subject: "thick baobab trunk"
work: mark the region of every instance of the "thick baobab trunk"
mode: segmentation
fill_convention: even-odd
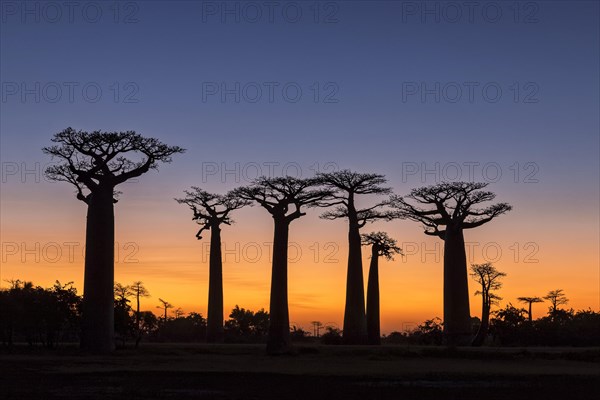
[[[349,246],[346,297],[343,332],[343,344],[367,344],[367,331],[365,310],[364,289],[364,282],[362,266],[361,241],[358,223],[356,213],[349,210],[349,235],[348,233]]]
[[[471,328],[467,271],[466,256],[463,232],[460,227],[447,226],[444,242],[444,334],[446,344],[453,346],[456,345],[467,345],[472,335]]]
[[[378,263],[379,255],[376,246],[372,246],[372,256],[370,266],[368,279],[366,311],[368,340],[368,344],[373,345],[381,345],[380,324],[380,303],[379,292]]]
[[[531,324],[532,321],[532,302],[529,302],[528,313],[528,319]]]
[[[223,320],[223,280],[222,265],[221,242],[221,231],[219,226],[211,226],[210,260],[209,261],[209,292],[207,322],[207,330],[206,339],[208,343],[214,343],[223,342],[224,337]]]
[[[484,342],[487,336],[489,328],[490,301],[488,297],[490,295],[482,295],[482,313],[481,322],[477,333],[475,337],[472,342],[472,346],[481,346]]]
[[[280,354],[288,352],[291,348],[289,325],[288,294],[287,287],[288,237],[288,222],[283,218],[274,218],[275,225],[274,230],[271,289],[270,300],[270,321],[268,334],[267,349],[267,354]]]
[[[113,351],[115,347],[114,338],[114,225],[113,188],[99,188],[93,192],[89,198],[87,217],[84,288],[83,299],[81,348],[87,351],[103,353]]]

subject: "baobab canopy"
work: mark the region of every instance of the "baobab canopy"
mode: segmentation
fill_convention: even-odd
[[[43,148],[44,152],[63,162],[46,168],[46,176],[51,180],[68,182],[76,186],[78,199],[87,202],[90,194],[101,186],[110,186],[114,187],[128,180],[139,176],[151,169],[158,169],[158,162],[169,163],[173,154],[185,152],[179,146],[168,146],[157,139],[144,137],[134,131],[114,132],[107,132],[97,131],[87,132],[81,130],[77,131],[70,127],[58,133],[51,139],[56,145]]]

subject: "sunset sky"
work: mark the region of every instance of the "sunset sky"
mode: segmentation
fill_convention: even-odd
[[[383,1],[277,2],[274,11],[257,2],[253,9],[242,2],[224,2],[143,1],[123,3],[116,10],[98,1],[95,9],[60,10],[63,17],[33,1],[30,12],[3,4],[0,29],[2,98],[0,103],[1,211],[1,288],[7,279],[31,280],[42,286],[71,281],[82,290],[86,208],[68,184],[45,181],[41,171],[52,161],[40,151],[63,128],[110,131],[131,130],[188,149],[168,164],[118,188],[123,192],[116,206],[116,281],[127,284],[142,279],[153,296],[143,301],[142,308],[156,311],[159,296],[186,311],[206,312],[208,272],[208,234],[199,242],[190,210],[172,200],[192,185],[222,193],[261,175],[311,176],[317,171],[344,169],[385,174],[396,194],[407,194],[411,188],[457,179],[489,182],[499,201],[511,203],[515,210],[484,226],[465,232],[473,262],[491,261],[508,275],[499,293],[502,306],[521,296],[542,296],[552,289],[563,288],[574,309],[600,308],[599,7],[597,2],[532,2],[515,11],[513,2],[478,3],[472,14],[462,8],[460,18],[442,2],[429,2],[429,14],[419,2]],[[312,320],[341,325],[344,306],[347,250],[345,222],[319,220],[320,209],[310,209],[307,216],[291,223],[289,278],[290,321],[307,329]],[[363,231],[386,230],[408,254],[380,264],[382,332],[407,329],[431,317],[442,316],[442,240],[425,236],[419,223],[401,220],[365,226]],[[234,213],[235,225],[223,228],[225,311],[237,305],[250,309],[269,308],[271,217],[256,205]],[[478,315],[481,308],[474,281],[470,281],[471,315]],[[536,304],[533,316],[545,314],[548,304]],[[365,278],[368,272],[369,252],[363,249]]]

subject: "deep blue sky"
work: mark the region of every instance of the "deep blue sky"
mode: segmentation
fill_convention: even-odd
[[[37,24],[30,15],[13,14],[4,9],[1,67],[4,97],[2,104],[2,159],[39,158],[40,148],[54,132],[67,126],[83,129],[134,129],[189,148],[189,154],[174,168],[183,168],[199,159],[255,161],[336,162],[343,166],[386,169],[389,173],[402,161],[458,161],[537,162],[545,179],[577,173],[576,181],[595,182],[598,175],[598,2],[537,2],[538,9],[521,9],[521,19],[534,11],[535,23],[515,23],[512,6],[501,2],[503,16],[494,24],[482,16],[483,2],[475,8],[473,24],[465,14],[458,23],[435,22],[435,15],[405,15],[409,2],[337,1],[336,23],[313,23],[313,2],[298,2],[304,14],[299,23],[288,23],[280,12],[286,2],[279,2],[271,24],[265,15],[258,23],[234,22],[235,16],[203,15],[203,9],[217,3],[147,1],[135,3],[139,9],[121,7],[121,20],[131,12],[138,23],[113,23],[114,13],[105,2],[99,23],[86,22],[79,7],[74,10],[74,23],[70,23],[65,9],[61,21],[51,24],[52,10],[39,10],[41,21]],[[273,104],[268,102],[266,88],[259,103],[220,101],[218,94],[202,101],[202,82],[249,83],[280,82]],[[473,103],[469,103],[464,85],[462,100],[452,104],[443,97],[438,104],[430,94],[422,104],[418,94],[402,99],[403,82],[423,82],[427,85],[478,82]],[[55,105],[43,97],[38,105],[31,94],[25,99],[6,93],[10,82],[45,85],[50,81],[63,85],[63,95]],[[110,86],[115,82],[136,82],[138,104],[114,103]],[[337,84],[336,104],[314,103],[310,87],[316,82]],[[83,100],[80,87],[89,82],[98,82],[104,95],[95,105]],[[289,81],[303,88],[303,98],[296,104],[283,101],[280,88]],[[504,93],[496,104],[482,98],[481,87],[490,82],[499,84]],[[77,82],[74,103],[69,103],[64,82]],[[521,89],[519,103],[514,102],[511,87],[516,81]],[[538,103],[524,103],[525,96],[536,88]],[[321,2],[322,18],[333,9]],[[444,5],[431,1],[429,7]],[[130,92],[121,87],[121,96]]]
[[[117,18],[112,3],[80,3],[71,13],[63,5],[60,20],[53,22],[56,11],[42,2],[2,2],[1,55],[2,106],[0,127],[2,161],[31,163],[46,160],[40,151],[53,133],[68,126],[88,130],[134,130],[189,149],[172,167],[166,181],[178,188],[198,179],[204,161],[232,166],[236,162],[295,162],[308,174],[310,166],[319,163],[387,173],[394,184],[400,184],[403,161],[433,167],[434,163],[495,162],[503,168],[501,183],[514,192],[552,193],[553,197],[585,192],[587,200],[598,196],[599,118],[599,7],[596,1],[519,3],[518,22],[512,2],[477,2],[472,15],[461,5],[462,18],[452,23],[456,11],[443,2],[428,2],[426,7],[440,12],[423,15],[423,3],[392,1],[276,2],[272,23],[265,3],[257,2],[263,14],[258,22],[249,22],[255,11],[240,2],[226,3],[239,14],[223,14],[222,2],[152,1],[120,3]],[[219,95],[202,94],[206,84],[234,86],[255,82],[263,88],[262,97],[254,104],[242,96],[238,104],[230,94],[223,103]],[[514,171],[508,168],[516,162],[522,170],[519,181],[532,169],[522,169],[526,162],[535,162],[539,183],[534,189],[514,184]],[[434,95],[405,95],[406,86],[435,88],[436,83],[450,90],[437,103]],[[287,82],[302,88],[302,97],[296,104],[285,100],[281,90]],[[90,82],[102,89],[102,96],[96,104],[85,100],[81,89]],[[486,83],[502,89],[498,102],[488,101],[481,92]],[[266,82],[277,82],[273,102],[269,102]],[[323,96],[335,89],[336,103],[324,103]],[[477,83],[471,103],[465,82]],[[301,20],[293,24],[294,4],[302,10]],[[23,88],[37,90],[40,102],[30,93],[23,98]],[[51,104],[56,85],[63,87],[61,96]],[[462,87],[462,97],[453,104],[456,85]],[[320,86],[320,100],[313,101],[315,82]],[[90,23],[98,7],[103,11],[97,23]],[[75,85],[72,103],[68,95],[69,81]],[[114,102],[115,82],[119,84],[119,102]],[[122,103],[133,90],[135,103]],[[491,22],[499,4],[503,16]],[[319,10],[319,23],[314,23],[316,3]],[[407,185],[422,183],[413,176]],[[481,167],[476,167],[476,178],[482,178]],[[515,103],[515,83],[520,93]],[[246,96],[254,97],[253,87]]]

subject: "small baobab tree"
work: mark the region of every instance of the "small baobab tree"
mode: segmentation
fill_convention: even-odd
[[[117,302],[125,303],[129,303],[129,299],[133,294],[131,287],[117,282],[117,283],[114,284],[114,297]]]
[[[163,323],[166,323],[168,318],[168,310],[174,307],[172,304],[167,301],[166,301],[161,298],[159,298],[159,302],[161,303],[161,306],[158,306],[155,308],[162,309],[164,313],[164,318]]]
[[[402,254],[402,250],[397,245],[397,241],[391,238],[384,232],[372,232],[370,233],[361,235],[363,245],[371,246],[371,259],[368,278],[367,291],[366,309],[368,344],[375,345],[381,344],[380,319],[379,271],[378,264],[379,257],[384,257],[388,260],[393,260],[394,254]]]
[[[387,181],[384,175],[352,172],[348,169],[335,172],[318,174],[317,178],[322,185],[333,192],[333,199],[330,204],[334,209],[325,212],[321,217],[328,220],[347,219],[348,223],[348,260],[346,290],[346,297],[343,330],[343,340],[345,344],[365,344],[367,340],[367,327],[365,309],[364,282],[363,273],[360,229],[370,222],[392,219],[393,213],[385,208],[389,203],[388,199],[376,203],[368,207],[360,207],[357,203],[358,197],[365,196],[390,195],[391,188],[384,186]]]
[[[53,159],[59,159],[61,163],[50,166],[44,171],[49,180],[69,182],[76,188],[76,197],[87,205],[87,215],[84,286],[82,314],[82,324],[81,347],[85,350],[96,352],[108,352],[114,350],[113,286],[114,280],[114,203],[118,202],[116,187],[153,169],[157,169],[160,162],[169,163],[173,155],[184,151],[181,147],[167,145],[154,138],[146,138],[133,131],[119,132],[81,131],[68,128],[56,134],[52,139],[53,145],[43,149],[44,153],[51,155]]]
[[[142,281],[136,281],[129,287],[132,293],[136,300],[135,323],[136,337],[135,346],[138,347],[144,333],[144,330],[142,326],[143,318],[140,308],[141,298],[146,297],[150,297],[150,293],[144,285]]]
[[[540,303],[544,301],[542,298],[538,297],[518,297],[518,301],[524,303],[528,304],[528,318],[529,322],[533,322],[532,313],[532,304],[535,303]]]
[[[311,321],[311,323],[313,327],[313,336],[317,338],[321,337],[320,336],[320,331],[323,327],[324,325],[319,321]]]
[[[185,313],[182,308],[179,307],[173,311],[175,320],[176,319],[183,318],[185,315]]]
[[[129,287],[132,294],[136,299],[136,326],[139,331],[140,328],[140,308],[141,298],[150,296],[150,292],[147,290],[142,281],[137,281],[130,285]]]
[[[472,346],[481,346],[486,339],[489,328],[489,322],[491,306],[502,299],[492,291],[499,290],[502,286],[500,279],[506,276],[506,273],[498,271],[490,262],[481,264],[471,264],[471,276],[482,288],[474,293],[482,296],[482,314],[480,326],[476,335],[472,342]]]
[[[201,226],[196,235],[199,241],[202,237],[202,232],[209,229],[211,233],[209,264],[209,289],[206,339],[208,343],[222,342],[224,338],[223,315],[223,274],[221,244],[221,228],[223,224],[228,225],[232,223],[231,215],[233,211],[251,204],[249,200],[242,199],[232,192],[222,195],[210,193],[198,187],[192,187],[192,190],[185,191],[186,197],[181,199],[176,199],[179,203],[188,205],[194,213],[193,219]]]
[[[266,210],[273,217],[274,225],[271,289],[270,298],[270,319],[267,344],[267,353],[272,354],[279,354],[288,352],[291,348],[289,318],[287,280],[289,226],[291,222],[305,215],[301,208],[306,207],[313,207],[326,206],[326,201],[330,198],[331,192],[318,188],[318,182],[314,179],[303,179],[286,176],[270,178],[262,177],[257,179],[249,186],[236,189],[235,194],[241,198],[256,202]]]
[[[548,300],[551,305],[549,312],[552,315],[557,312],[559,306],[568,304],[569,300],[564,293],[563,289],[550,290],[547,295],[542,299]]]
[[[489,184],[470,182],[444,182],[435,185],[414,189],[405,197],[393,196],[392,204],[398,211],[397,217],[423,223],[425,234],[441,238],[444,242],[444,330],[445,342],[449,345],[468,344],[471,333],[471,327],[467,270],[467,263],[463,231],[478,227],[511,210],[511,206],[506,203],[499,203],[483,208],[477,208],[481,204],[495,199],[495,193],[483,190]]]

